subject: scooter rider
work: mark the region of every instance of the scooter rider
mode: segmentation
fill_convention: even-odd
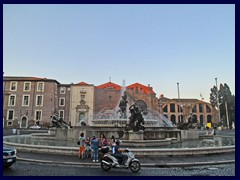
[[[113,156],[116,157],[116,158],[121,160],[120,163],[122,160],[122,164],[125,165],[126,162],[128,158],[129,157],[121,152],[125,151],[125,149],[120,148],[120,140],[117,140],[116,142],[116,146],[113,146],[112,149]]]

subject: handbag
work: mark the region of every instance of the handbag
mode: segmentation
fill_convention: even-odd
[[[80,140],[78,140],[77,143],[77,145],[80,145]]]

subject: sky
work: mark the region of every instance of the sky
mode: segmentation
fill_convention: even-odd
[[[15,76],[40,77],[54,79],[63,84],[85,82],[97,86],[110,81],[122,85],[124,79],[127,86],[137,82],[146,86],[150,84],[158,97],[162,94],[168,98],[188,98],[201,99],[200,93],[205,101],[209,102],[210,90],[214,85],[221,83],[227,83],[232,93],[235,94],[235,4],[229,4],[117,4],[72,4],[3,4],[3,68],[4,76]]]

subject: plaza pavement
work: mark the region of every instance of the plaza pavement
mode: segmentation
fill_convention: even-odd
[[[222,154],[217,154],[205,156],[194,156],[172,157],[142,157],[140,158],[136,157],[140,162],[142,167],[181,167],[192,166],[205,165],[222,164],[235,163],[235,153],[226,153]],[[80,159],[79,160],[77,156],[68,155],[48,154],[43,154],[27,152],[18,152],[17,155],[17,161],[39,162],[40,163],[62,164],[74,165],[95,166],[100,166],[100,162],[94,162],[89,158]]]

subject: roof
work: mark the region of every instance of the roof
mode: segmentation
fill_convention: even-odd
[[[198,99],[183,99],[179,98],[181,99],[175,98],[171,99],[177,101],[181,100],[179,101],[182,103],[195,103],[199,101]]]
[[[114,83],[110,82],[103,84],[95,87],[97,88],[106,89],[110,89],[121,90],[122,88],[122,87]]]
[[[44,78],[38,77],[25,77],[17,76],[19,77],[11,76],[3,76],[3,80],[6,81],[53,81],[59,84],[60,84],[57,80],[53,79]]]
[[[75,85],[90,85],[88,83],[84,82],[80,82]]]
[[[141,88],[142,89],[144,93],[149,94],[157,95],[156,94],[155,92],[154,92],[152,87],[143,85],[139,83],[134,83],[134,84],[127,86],[126,89],[135,89],[137,86],[137,88]]]

